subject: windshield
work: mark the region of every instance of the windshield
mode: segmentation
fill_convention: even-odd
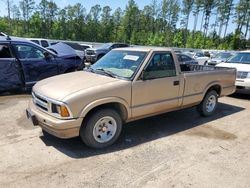
[[[214,58],[227,59],[233,55],[230,53],[219,53],[217,54],[216,54]]]
[[[197,57],[204,57],[204,54],[202,52],[198,52],[194,55]]]
[[[93,65],[89,68],[93,71],[96,72],[99,70],[101,70],[112,73],[114,76],[127,79],[131,79],[138,68],[143,61],[146,55],[146,52],[125,51],[122,50],[116,51],[111,51],[99,60]]]
[[[248,53],[240,53],[234,56],[227,61],[229,63],[237,63],[250,64],[250,52]]]

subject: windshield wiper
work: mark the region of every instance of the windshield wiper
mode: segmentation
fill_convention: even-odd
[[[96,71],[100,71],[109,76],[113,78],[117,78],[117,75],[116,75],[110,71],[106,70],[102,68],[94,69],[91,68],[91,71],[95,72]]]

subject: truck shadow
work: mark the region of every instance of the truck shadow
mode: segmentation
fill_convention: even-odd
[[[99,150],[90,149],[84,145],[79,137],[65,140],[61,139],[51,136],[41,136],[42,141],[48,146],[51,146],[55,148],[59,151],[70,157],[75,158],[87,158],[93,156],[105,154],[134,147],[139,145],[145,143],[165,137],[191,129],[221,118],[237,113],[244,110],[243,108],[222,103],[220,103],[217,110],[217,113],[210,117],[206,118],[202,117],[197,113],[196,108],[192,108],[168,113],[161,115],[137,121],[124,125],[122,133],[118,141],[113,145],[105,149]]]
[[[250,100],[250,94],[245,94],[235,93],[227,97],[238,98],[236,99]]]

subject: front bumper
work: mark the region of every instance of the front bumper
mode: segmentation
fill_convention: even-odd
[[[28,109],[26,111],[28,118],[32,120],[33,124],[33,125],[37,125],[47,132],[57,137],[67,139],[67,138],[71,138],[79,136],[79,133],[82,122],[83,119],[81,118],[66,120],[58,119],[47,114],[43,112],[38,109],[37,108],[32,101],[30,101]]]
[[[237,88],[236,92],[239,93],[250,94],[250,78],[246,78],[248,79],[236,79],[236,88]]]

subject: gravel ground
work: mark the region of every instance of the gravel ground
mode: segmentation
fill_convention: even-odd
[[[99,187],[183,187],[219,187],[249,188],[250,182],[250,96],[244,95],[236,95],[219,99],[219,107],[216,114],[209,118],[201,118],[194,108],[174,112],[138,121],[125,125],[120,139],[116,144],[105,150],[93,150],[84,146],[79,138],[64,140],[49,136],[43,136],[39,127],[33,127],[24,114],[31,95],[18,95],[0,96],[0,187]]]

